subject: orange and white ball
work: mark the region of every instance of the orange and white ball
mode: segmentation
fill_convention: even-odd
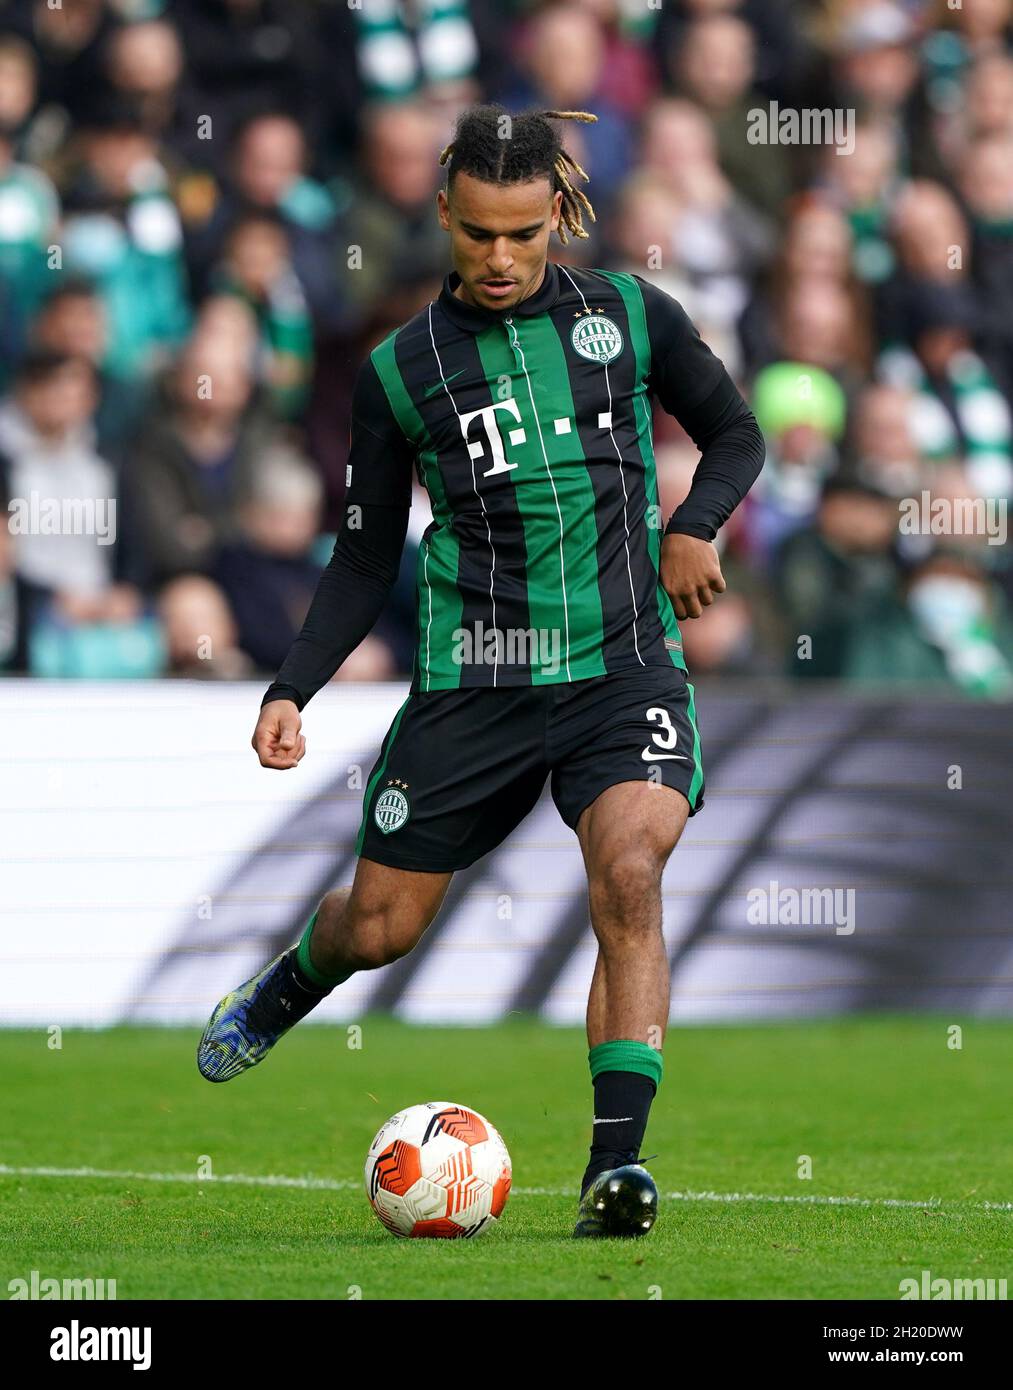
[[[511,1161],[505,1143],[495,1128],[479,1113],[452,1102],[427,1102],[399,1111],[379,1130],[366,1157],[365,1174],[366,1193],[380,1221],[394,1234],[407,1237],[452,1238],[475,1236],[494,1225],[503,1211],[511,1185]]]

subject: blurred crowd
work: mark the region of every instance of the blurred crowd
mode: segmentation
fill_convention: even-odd
[[[590,240],[552,248],[558,260],[638,272],[678,298],[742,387],[768,440],[768,460],[756,487],[719,538],[729,591],[700,620],[683,625],[693,672],[928,684],[994,697],[1013,687],[1013,578],[1004,512],[1013,487],[1013,0],[667,0],[657,8],[638,0],[175,0],[0,0],[0,485],[10,514],[0,533],[0,670],[52,676],[250,675],[275,671],[300,625],[341,517],[352,381],[365,352],[435,295],[448,268],[448,243],[434,216],[440,152],[459,110],[477,100],[598,113],[597,125],[565,129],[568,146],[588,172],[597,221]],[[414,643],[414,553],[430,515],[418,493],[401,575],[380,622],[338,679],[386,679],[408,671]],[[664,515],[686,495],[697,453],[672,419],[658,413],[654,429]],[[778,135],[777,111],[834,110],[848,143],[792,143]],[[755,112],[769,114],[758,142]]]

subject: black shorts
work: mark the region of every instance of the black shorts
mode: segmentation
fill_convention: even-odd
[[[480,688],[412,693],[394,719],[367,784],[356,853],[385,865],[419,871],[447,872],[465,868],[501,843],[533,808],[550,773],[552,798],[564,821],[574,829],[581,814],[605,789],[622,782],[645,780],[670,786],[685,795],[693,815],[703,803],[703,776],[692,686],[681,669],[656,666],[574,682],[531,687]]]

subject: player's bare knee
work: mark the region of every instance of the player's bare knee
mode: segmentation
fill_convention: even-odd
[[[592,913],[595,917],[625,926],[642,921],[642,909],[660,895],[661,867],[655,855],[641,847],[630,846],[621,851],[599,857],[589,870],[589,891]]]

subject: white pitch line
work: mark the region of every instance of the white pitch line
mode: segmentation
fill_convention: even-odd
[[[195,1172],[150,1172],[100,1169],[91,1167],[60,1167],[46,1166],[24,1167],[0,1164],[0,1177],[7,1176],[107,1179],[118,1180],[238,1185],[340,1191],[358,1188],[361,1184],[355,1181],[312,1177],[295,1177],[280,1175],[214,1174],[202,1177]]]
[[[201,1184],[219,1184],[274,1188],[335,1191],[358,1190],[362,1184],[355,1180],[308,1176],[256,1175],[238,1173],[218,1174],[202,1177],[193,1172],[153,1172],[101,1169],[92,1167],[16,1166],[0,1164],[0,1176],[78,1178]],[[678,1190],[662,1194],[666,1200],[692,1202],[735,1203],[756,1202],[799,1205],[873,1207],[943,1210],[948,1206],[964,1205],[960,1199],[929,1198],[924,1200],[872,1197],[821,1195],[787,1195],[752,1193]],[[512,1187],[512,1195],[567,1197],[575,1196],[575,1189]],[[993,1202],[985,1200],[968,1204],[985,1210],[1013,1211],[1013,1202]]]

